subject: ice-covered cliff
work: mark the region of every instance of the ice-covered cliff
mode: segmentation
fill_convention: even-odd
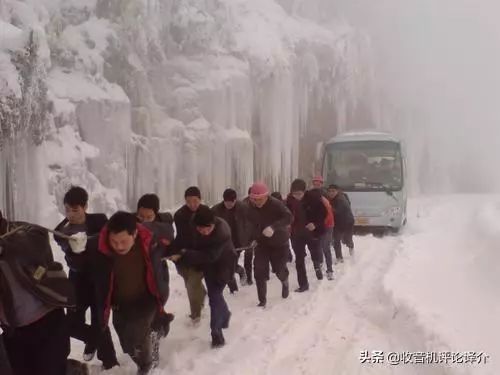
[[[90,190],[92,209],[110,212],[117,208],[133,207],[138,195],[154,191],[159,194],[164,207],[173,207],[181,201],[184,188],[192,184],[199,184],[207,201],[218,199],[225,187],[232,186],[243,194],[253,179],[264,179],[276,189],[286,189],[294,176],[312,173],[315,142],[330,137],[338,130],[345,129],[348,119],[363,128],[372,111],[367,106],[371,88],[369,41],[340,19],[319,23],[318,13],[305,12],[301,2],[280,0],[0,0],[0,204],[11,217],[40,221],[54,221],[62,195],[69,184],[81,184]]]

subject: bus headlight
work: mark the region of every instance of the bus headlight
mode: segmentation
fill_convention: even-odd
[[[395,207],[391,207],[385,210],[383,213],[384,216],[393,216],[391,217],[398,216],[401,212],[401,207],[399,206],[393,206]]]

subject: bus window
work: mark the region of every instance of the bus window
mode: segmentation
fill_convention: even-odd
[[[326,149],[325,168],[325,174],[328,183],[334,183],[340,186],[343,190],[350,191],[370,191],[385,190],[398,191],[402,189],[403,183],[403,170],[401,152],[399,144],[391,141],[357,141],[353,142],[341,142],[328,145]]]

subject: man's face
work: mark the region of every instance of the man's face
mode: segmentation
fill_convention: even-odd
[[[224,201],[224,205],[226,209],[230,210],[234,208],[236,203],[236,201]]]
[[[137,212],[137,217],[143,222],[152,222],[156,219],[156,215],[154,211],[152,209],[140,207]]]
[[[329,190],[328,188],[327,194],[330,199],[331,199],[335,198],[338,193],[339,192],[335,189],[330,188]]]
[[[251,202],[258,208],[262,208],[268,200],[268,196],[266,195],[267,196],[256,198],[251,198]]]
[[[109,233],[108,240],[109,238],[109,243],[114,252],[120,255],[125,255],[131,250],[135,243],[135,241],[137,234],[137,230],[131,235],[126,231],[122,231],[117,233]]]
[[[302,200],[305,194],[305,192],[303,191],[294,191],[296,192],[292,192],[292,196],[296,199],[300,201]]]
[[[71,206],[67,204],[64,205],[65,211],[66,217],[68,220],[70,224],[74,224],[76,225],[80,224],[84,224],[86,220],[86,216],[85,214],[87,207],[87,205],[83,206]]]
[[[201,203],[201,199],[199,197],[193,196],[189,196],[185,198],[186,204],[188,207],[192,212],[196,212],[198,209]]]
[[[197,226],[196,228],[199,233],[203,236],[209,236],[213,231],[215,227],[215,225],[213,224],[209,226]]]
[[[323,186],[323,182],[317,180],[313,180],[315,181],[312,181],[312,184],[314,188],[322,188]]]

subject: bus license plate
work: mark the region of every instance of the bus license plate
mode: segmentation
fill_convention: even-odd
[[[357,217],[355,221],[355,225],[368,225],[369,223],[369,219],[364,217]]]

